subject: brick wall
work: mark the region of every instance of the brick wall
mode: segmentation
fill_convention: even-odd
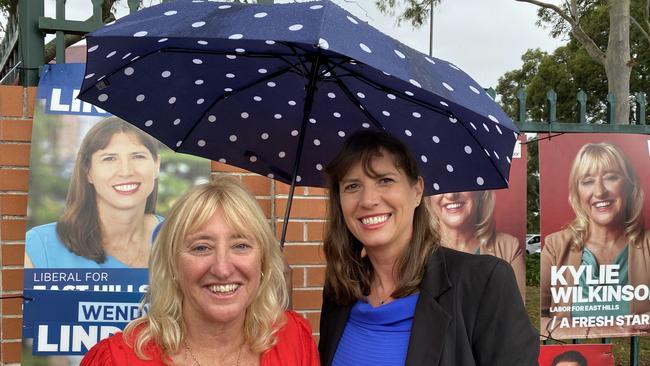
[[[0,366],[20,363],[22,318],[21,300],[15,297],[20,295],[23,287],[23,271],[24,239],[26,223],[28,178],[29,174],[29,157],[35,88],[26,89],[19,86],[0,86],[0,264],[1,268],[0,275],[0,311],[1,318],[0,335]]]
[[[35,88],[26,89],[18,86],[0,86],[0,294],[3,298],[20,296],[23,285],[23,264],[29,170],[29,157]],[[310,321],[317,342],[318,337],[322,287],[325,261],[322,249],[322,239],[325,210],[326,193],[323,189],[298,187],[295,193],[290,222],[287,233],[287,241],[284,251],[292,268],[293,289],[292,294],[293,309]],[[278,237],[280,238],[289,187],[262,176],[223,164],[212,162],[212,172],[238,176],[256,197],[274,226]],[[22,314],[21,301],[18,297],[0,300],[1,327],[0,332],[0,365],[20,364]]]

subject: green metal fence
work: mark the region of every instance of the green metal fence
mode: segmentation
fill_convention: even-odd
[[[56,11],[55,18],[44,17],[44,0],[19,0],[18,9],[19,16],[13,15],[8,19],[5,36],[0,45],[0,84],[20,84],[24,86],[34,86],[38,84],[38,75],[45,61],[44,44],[44,33],[55,34],[56,63],[65,63],[66,36],[75,35],[82,35],[95,30],[102,25],[102,5],[105,0],[87,0],[92,7],[92,16],[85,21],[65,20],[65,0],[56,0]],[[610,94],[607,98],[608,117],[606,121],[595,123],[588,122],[586,111],[587,94],[581,90],[576,96],[576,108],[574,121],[558,121],[556,117],[557,95],[553,90],[548,91],[546,107],[547,117],[545,121],[529,121],[526,116],[526,94],[523,88],[517,92],[518,108],[515,120],[517,127],[523,132],[559,134],[564,133],[625,133],[650,134],[650,127],[646,113],[647,105],[646,94],[638,92],[634,96],[635,124],[615,124],[613,115],[614,99]],[[640,337],[630,337],[630,365],[635,366],[639,365],[640,351]],[[125,0],[131,12],[137,11],[142,4],[142,0]],[[258,0],[258,3],[273,3],[273,0]],[[610,339],[604,339],[602,343],[610,343]],[[494,89],[488,91],[494,98]],[[164,2],[171,0],[160,0]]]

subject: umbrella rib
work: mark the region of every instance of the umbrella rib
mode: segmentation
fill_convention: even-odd
[[[455,118],[455,116],[452,112],[436,107],[412,97],[408,96],[404,96],[402,92],[389,87],[382,86],[359,73],[342,66],[340,68],[346,71],[351,74],[348,76],[354,77],[358,80],[374,88],[385,92],[389,92],[393,94],[397,97],[415,104],[419,106],[445,116]]]
[[[222,100],[230,97],[248,89],[258,84],[276,77],[285,73],[291,71],[294,66],[290,66],[269,74],[251,83],[230,92],[226,92],[218,97],[211,103],[207,107],[198,119],[198,121],[202,120],[205,116],[209,110],[211,110],[214,105]],[[185,135],[181,141],[185,141],[193,132],[195,130],[199,123],[195,123],[192,127]],[[178,151],[184,143],[181,143],[181,145],[176,147],[173,151]]]
[[[336,83],[343,91],[346,96],[354,103],[359,106],[363,114],[378,128],[385,131],[385,127],[377,120],[370,113],[367,108],[363,105],[359,99],[354,96],[354,95],[349,89],[342,81],[341,79],[336,79]]]

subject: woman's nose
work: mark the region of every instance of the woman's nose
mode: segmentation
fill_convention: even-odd
[[[367,186],[362,189],[361,196],[361,201],[362,205],[367,207],[371,207],[377,204],[379,200],[379,195],[377,189],[371,186]]]
[[[601,179],[600,178],[597,182],[595,189],[595,193],[597,197],[602,198],[607,196],[608,192],[607,188],[605,185],[603,180]]]
[[[127,176],[131,174],[132,172],[132,165],[129,159],[126,160],[121,162],[120,165],[120,174],[124,176]]]
[[[213,256],[213,262],[210,268],[211,272],[216,278],[221,279],[227,279],[233,272],[234,267],[231,258],[228,254],[224,253],[215,253]]]

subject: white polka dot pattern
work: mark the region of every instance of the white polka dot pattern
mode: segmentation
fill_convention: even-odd
[[[451,63],[424,55],[388,37],[329,1],[296,2],[291,4],[250,5],[233,2],[179,0],[145,8],[87,36],[87,67],[79,97],[126,119],[178,151],[207,157],[289,183],[295,159],[297,141],[304,140],[297,180],[302,185],[323,186],[324,167],[348,137],[356,131],[384,129],[405,142],[422,168],[428,193],[504,187],[517,134],[513,123],[475,81]],[[309,83],[313,57],[318,53],[324,63],[317,72],[316,84],[311,111],[306,117],[305,85]]]

